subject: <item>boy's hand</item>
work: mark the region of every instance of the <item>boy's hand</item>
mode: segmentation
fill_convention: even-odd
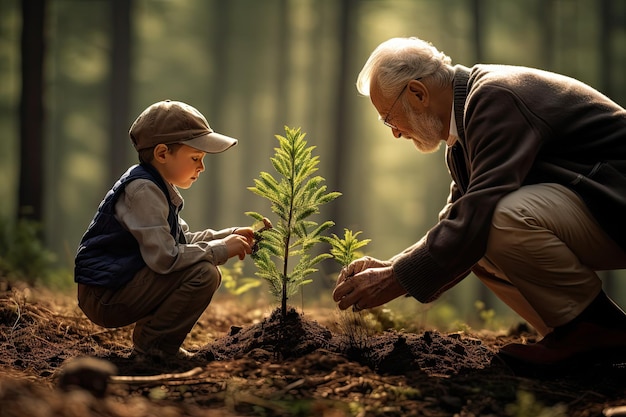
[[[240,260],[244,259],[246,255],[251,253],[251,240],[253,239],[238,233],[243,229],[247,228],[237,229],[236,232],[224,238],[228,253],[228,257],[229,259],[234,256],[238,256]]]
[[[233,233],[241,236],[245,238],[249,244],[250,245],[252,245],[254,240],[254,230],[250,227],[238,227]]]

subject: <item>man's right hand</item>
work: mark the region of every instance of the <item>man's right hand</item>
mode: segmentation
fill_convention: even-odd
[[[382,261],[368,257],[364,257],[353,262],[341,272],[336,286],[333,292],[333,298],[340,309],[345,310],[352,305],[354,312],[375,307],[382,305],[402,295],[406,294],[406,290],[402,287],[395,276],[391,261]]]
[[[336,287],[343,283],[347,278],[357,274],[369,268],[390,266],[392,262],[379,260],[368,256],[366,256],[355,260],[341,270],[336,283]]]

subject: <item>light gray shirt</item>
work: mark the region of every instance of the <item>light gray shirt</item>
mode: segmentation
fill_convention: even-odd
[[[228,259],[227,249],[223,239],[234,232],[236,227],[216,231],[209,229],[190,233],[188,224],[179,216],[179,223],[186,239],[187,244],[181,244],[172,236],[168,222],[169,205],[166,197],[158,186],[153,181],[142,179],[136,179],[128,184],[115,205],[115,217],[138,241],[141,254],[146,264],[150,269],[159,274],[165,274],[182,270],[200,261],[207,261],[217,266],[225,263]],[[171,202],[178,207],[183,203],[183,199],[177,189],[171,185],[167,183]]]

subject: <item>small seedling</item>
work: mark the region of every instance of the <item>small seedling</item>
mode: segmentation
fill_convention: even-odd
[[[357,236],[363,232],[359,231],[355,233],[346,228],[344,231],[344,238],[339,238],[335,233],[330,237],[325,237],[323,240],[330,244],[331,248],[330,252],[334,259],[343,267],[347,267],[350,263],[363,255],[359,250],[361,248],[367,245],[372,240],[370,239],[358,240]]]
[[[375,330],[370,321],[365,317],[361,311],[352,309],[352,313],[344,314],[340,315],[339,325],[346,337],[349,350],[355,354],[359,355],[368,353],[367,344],[369,338]],[[363,255],[359,249],[367,245],[372,239],[366,239],[359,241],[357,237],[361,233],[360,231],[355,233],[348,229],[344,229],[344,237],[342,238],[333,233],[331,237],[324,238],[324,241],[330,244],[331,248],[330,252],[334,259],[343,267],[347,267],[350,263]]]

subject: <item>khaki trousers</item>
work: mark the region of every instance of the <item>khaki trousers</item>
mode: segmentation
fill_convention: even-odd
[[[139,271],[131,281],[120,289],[114,290],[93,286],[78,284],[78,300],[80,308],[94,323],[107,328],[124,326],[136,323],[133,333],[133,342],[135,347],[144,352],[155,349],[172,354],[176,353],[187,335],[209,304],[213,295],[221,283],[221,275],[219,269],[209,262],[200,262],[184,270],[164,275],[156,274],[147,267]]]
[[[552,328],[568,323],[582,312],[602,290],[602,282],[595,271],[626,268],[626,253],[600,227],[577,194],[565,187],[557,184],[538,184],[523,187],[503,198],[499,203],[494,213],[485,257],[479,263],[475,273],[486,286],[530,324],[542,335],[549,333]]]

